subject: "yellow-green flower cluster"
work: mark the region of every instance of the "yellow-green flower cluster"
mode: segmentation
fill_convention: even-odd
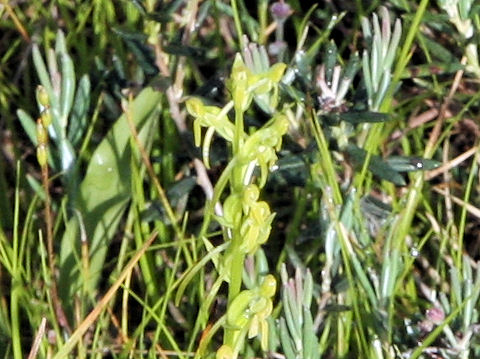
[[[244,112],[249,108],[254,97],[259,98],[268,105],[269,108],[273,109],[277,106],[278,100],[278,86],[286,68],[285,63],[277,63],[270,67],[260,68],[250,68],[246,66],[240,54],[237,54],[233,65],[232,72],[229,83],[235,108],[238,111]]]
[[[249,339],[259,336],[261,344],[263,350],[266,350],[268,342],[268,326],[267,319],[271,314],[273,307],[272,298],[276,290],[276,279],[271,275],[267,275],[264,279],[260,287],[250,290],[244,290],[237,295],[231,304],[227,313],[227,321],[226,326],[233,330],[233,335],[229,343],[221,346],[217,352],[216,359],[235,359],[243,345],[244,338],[246,333]]]
[[[259,190],[256,184],[250,184],[244,188],[243,193],[230,195],[226,200],[224,204],[224,213],[223,217],[218,218],[219,222],[224,226],[228,228],[240,228],[240,233],[242,237],[242,241],[239,250],[244,254],[254,254],[258,248],[267,241],[271,230],[271,224],[275,215],[271,213],[269,206],[266,202],[258,200],[259,196]]]
[[[48,156],[48,136],[47,127],[51,124],[52,120],[50,109],[50,104],[48,94],[43,86],[38,86],[36,96],[37,94],[37,100],[43,109],[41,115],[41,117],[37,119],[36,131],[37,143],[37,160],[41,167],[47,166]]]

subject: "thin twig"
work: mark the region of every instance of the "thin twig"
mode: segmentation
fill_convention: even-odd
[[[465,208],[467,212],[479,219],[480,219],[480,210],[479,208],[472,205],[457,197],[450,195],[451,198],[453,202]],[[448,195],[447,191],[444,190],[438,187],[433,187],[433,190],[440,194],[444,196]]]
[[[448,107],[453,97],[457,90],[464,72],[464,70],[458,70],[455,75],[453,83],[447,96],[441,106],[439,115],[433,128],[430,134],[430,136],[425,149],[425,157],[430,158],[433,154],[434,149],[437,141],[440,136],[442,127],[445,119]],[[461,60],[461,64],[465,65],[467,60],[465,56]]]
[[[475,153],[478,149],[478,146],[475,146],[466,151],[460,155],[449,161],[445,163],[439,167],[433,170],[426,172],[425,176],[425,180],[430,180],[443,173],[444,173],[457,166],[475,154]]]
[[[451,198],[450,186],[446,186],[445,191],[446,189],[446,196],[444,197],[445,201],[445,214],[447,219],[447,223],[452,225],[452,229],[456,231],[456,227],[454,222],[453,205]],[[450,144],[449,140],[445,140],[443,145],[442,156],[442,160],[444,163],[447,162],[449,155]],[[449,171],[445,171],[443,174],[443,179],[444,183],[450,183],[451,176]]]
[[[29,43],[31,42],[31,39],[27,31],[16,14],[15,13],[14,9],[9,5],[9,1],[7,0],[3,0],[2,2],[7,13],[10,17],[15,25],[15,26],[21,35],[24,40],[25,41]]]
[[[47,320],[44,316],[42,319],[36,335],[31,349],[27,359],[33,359],[37,357],[38,352],[42,338],[43,337],[45,333],[46,324]]]

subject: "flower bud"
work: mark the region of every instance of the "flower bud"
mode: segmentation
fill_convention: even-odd
[[[37,101],[41,106],[45,107],[49,107],[50,105],[49,98],[48,94],[46,90],[42,85],[38,85],[36,91],[36,95]]]
[[[36,133],[38,144],[39,146],[44,145],[46,145],[48,142],[48,134],[43,124],[41,119],[37,119]]]
[[[47,128],[52,122],[52,116],[51,111],[48,107],[44,109],[41,114],[41,119],[44,127]]]
[[[276,281],[274,276],[270,274],[268,274],[264,279],[261,285],[261,292],[264,296],[269,298],[271,297],[275,294],[276,288]]]
[[[48,154],[46,145],[42,145],[44,144],[37,146],[37,160],[41,167],[43,167],[47,165]]]

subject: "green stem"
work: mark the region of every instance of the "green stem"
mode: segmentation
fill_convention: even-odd
[[[17,279],[14,277],[12,280],[12,287],[10,304],[11,310],[11,326],[12,330],[13,356],[15,359],[19,359],[23,358],[22,354],[22,350],[20,336],[19,313],[19,309],[20,291],[21,287]]]
[[[238,38],[239,46],[241,48],[243,48],[243,43],[242,45],[243,39],[243,30],[242,30],[240,18],[238,10],[237,1],[235,0],[231,0],[231,5],[233,13],[234,21],[237,34]]]
[[[12,331],[11,335],[13,347],[13,356],[15,359],[19,359],[23,358],[20,336],[19,309],[19,292],[21,288],[19,281],[20,273],[18,260],[19,256],[18,249],[19,238],[18,234],[19,220],[19,206],[20,200],[19,196],[20,178],[20,162],[17,162],[17,174],[15,195],[14,216],[13,239],[12,274],[12,290],[10,299],[11,313],[11,325]]]
[[[239,293],[241,289],[243,271],[245,255],[241,250],[242,238],[240,231],[242,220],[234,224],[232,231],[232,236],[230,244],[225,254],[225,258],[231,258],[230,269],[230,278],[228,290],[228,305],[229,307]],[[243,172],[242,165],[235,160],[239,153],[242,143],[241,143],[244,133],[244,124],[243,111],[235,107],[235,131],[233,145],[233,160],[229,163],[234,163],[232,170],[227,172],[230,173],[230,190],[232,196],[243,191],[243,179],[240,178]],[[234,343],[236,329],[231,329],[227,328],[225,332],[224,343],[233,347]]]
[[[239,249],[242,242],[242,239],[239,226],[233,230],[234,231],[231,244],[226,254],[226,256],[231,258],[230,277],[228,292],[228,306],[229,308],[233,301],[240,292],[241,288],[243,268],[244,266],[245,254]],[[238,330],[237,328],[229,329],[231,328],[226,328],[224,340],[224,343],[232,347],[235,345],[234,340],[235,334]]]
[[[467,214],[466,206],[463,206],[460,217],[460,221],[458,237],[458,241],[457,256],[456,260],[458,264],[456,264],[460,267],[459,265],[461,262],[464,251],[464,238]],[[465,188],[465,193],[463,199],[464,203],[468,203],[472,192],[473,182],[478,172],[478,160],[479,154],[478,149],[472,162],[471,170],[468,179],[467,184]]]
[[[400,53],[398,62],[394,72],[392,80],[384,100],[380,109],[381,112],[389,111],[393,97],[393,93],[395,90],[406,67],[411,56],[410,52],[411,52],[412,45],[415,38],[419,32],[419,27],[428,6],[429,0],[422,0],[419,5],[412,22],[408,28],[409,30],[406,37],[402,48]]]
[[[380,107],[379,111],[389,113],[391,110],[394,91],[395,91],[402,75],[410,59],[412,46],[414,40],[418,33],[419,27],[425,13],[429,0],[422,0],[419,5],[411,24],[408,28],[409,30],[407,34],[399,56],[398,57],[397,65],[394,72],[391,83],[385,95],[385,97]],[[374,124],[371,131],[370,131],[364,146],[367,151],[373,153],[378,146],[382,128],[383,128],[383,124]],[[368,166],[369,162],[369,157],[365,162],[365,166]]]
[[[268,4],[268,0],[262,0],[258,2],[258,15],[260,28],[259,35],[260,33],[259,39],[259,43],[260,45],[264,45],[267,39],[266,28],[267,30],[267,18]]]
[[[243,137],[244,131],[244,125],[243,112],[238,109],[235,109],[235,130],[233,146],[233,154],[235,157],[238,153],[240,149],[241,145],[241,141]]]
[[[242,242],[242,237],[240,232],[240,228],[235,228],[231,246],[230,254],[232,259],[231,264],[230,282],[229,289],[229,304],[237,296],[241,289],[242,277],[244,262],[245,254],[240,250],[240,246]]]

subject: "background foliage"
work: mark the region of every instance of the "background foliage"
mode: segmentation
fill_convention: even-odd
[[[472,0],[269,2],[175,0],[171,1],[6,1],[0,3],[0,282],[0,357],[29,358],[249,357],[302,358],[472,358],[480,356],[478,305],[480,291],[478,142],[480,6]]]

